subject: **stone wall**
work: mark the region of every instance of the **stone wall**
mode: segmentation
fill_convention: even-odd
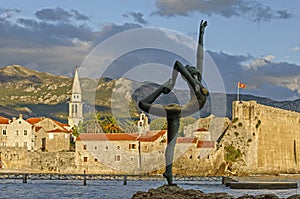
[[[55,152],[66,151],[70,150],[70,144],[71,134],[69,133],[47,133],[45,134],[49,136],[47,137],[46,138],[46,150],[50,152]]]
[[[27,150],[27,149],[15,147],[0,147],[1,160],[2,164],[2,168],[7,169],[24,171],[45,172],[52,172],[73,173],[77,173],[78,170],[75,164],[75,152],[32,152]]]
[[[244,130],[240,131],[244,139],[248,141],[248,149],[246,150],[244,159],[247,164],[246,172],[255,173],[294,173],[299,171],[300,167],[300,113],[280,109],[259,104],[254,101],[244,102],[237,102],[233,102],[233,120],[237,120],[237,126],[241,125]]]

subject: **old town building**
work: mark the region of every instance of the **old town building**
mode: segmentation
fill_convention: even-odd
[[[20,113],[19,118],[15,118],[10,119],[2,117],[0,117],[0,142],[1,146],[6,147],[23,147],[27,149],[28,150],[33,150],[34,148],[34,135],[33,133],[31,124],[24,120],[21,114]]]
[[[34,149],[37,151],[39,150],[44,151],[55,152],[62,151],[66,151],[70,150],[70,145],[71,135],[72,131],[68,130],[69,129],[69,125],[60,123],[60,122],[47,118],[42,117],[40,118],[30,118],[26,120],[27,122],[31,124],[34,131],[35,139],[35,145]]]

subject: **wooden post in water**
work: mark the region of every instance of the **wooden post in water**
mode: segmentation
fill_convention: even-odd
[[[125,175],[124,178],[123,184],[126,185],[127,185],[127,175]]]
[[[23,174],[23,183],[27,183],[27,180],[28,174]]]
[[[84,169],[84,181],[83,185],[86,186],[86,171]]]

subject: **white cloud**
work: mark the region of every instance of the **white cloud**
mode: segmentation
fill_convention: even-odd
[[[297,91],[297,93],[300,93],[300,77],[298,76],[288,76],[284,77],[267,77],[266,76],[265,81],[274,85],[276,85],[282,87],[287,88],[292,91]]]
[[[252,62],[248,63],[243,63],[244,68],[248,69],[252,69],[257,70],[257,68],[270,64],[275,58],[275,56],[271,55],[267,55],[267,56],[260,58],[254,59]]]
[[[209,51],[209,53],[215,62],[219,69],[221,73],[226,89],[228,93],[236,92],[236,82],[240,81],[247,84],[247,89],[243,90],[243,92],[259,96],[264,96],[269,97],[273,99],[280,100],[285,100],[289,99],[300,98],[300,66],[294,63],[282,62],[276,62],[273,55],[269,55],[258,59],[254,59],[246,64],[245,65],[246,61],[250,59],[252,55],[244,56],[240,55],[238,56],[234,55],[230,55],[223,53],[218,53]]]
[[[156,11],[153,13],[162,16],[171,17],[176,15],[187,16],[194,12],[198,12],[209,16],[213,14],[220,15],[224,17],[229,18],[235,16],[244,16],[253,21],[258,22],[265,21],[269,21],[275,19],[287,19],[293,16],[286,10],[275,10],[259,1],[251,0],[253,1],[239,0],[229,0],[225,1],[215,0],[190,0],[186,1],[180,0],[156,0]]]
[[[74,66],[79,65],[89,53],[92,48],[100,42],[113,35],[123,31],[141,27],[141,25],[132,23],[126,23],[122,25],[112,24],[105,26],[98,30],[91,28],[86,22],[89,18],[75,10],[67,11],[63,9],[43,9],[37,12],[39,17],[33,18],[19,17],[21,11],[12,9],[10,10],[4,10],[0,8],[0,38],[1,36],[0,45],[1,47],[0,52],[1,66],[16,64],[30,66],[30,68],[40,71],[50,71],[55,74],[66,74],[70,71],[73,71]]]
[[[300,51],[300,47],[299,46],[295,46],[291,48],[291,50],[296,52]]]

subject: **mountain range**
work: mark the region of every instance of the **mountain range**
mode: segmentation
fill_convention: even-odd
[[[72,78],[39,72],[17,65],[11,65],[0,69],[0,116],[11,118],[22,114],[24,118],[46,116],[66,123],[68,114],[68,101],[71,93],[72,83]],[[85,78],[80,79],[82,89],[85,93],[83,95],[83,101],[85,102],[93,91],[95,95],[95,107],[97,111],[104,115],[117,115],[120,117],[128,117],[137,118],[140,111],[139,112],[136,103],[160,85],[148,82],[137,82],[127,79],[122,78],[118,79],[102,78],[97,80]],[[231,109],[232,101],[236,100],[236,94],[229,94],[211,93],[209,98],[202,110],[200,111],[200,115],[203,117],[213,114],[217,116],[226,116],[231,118]],[[261,104],[267,105],[293,111],[300,112],[300,99],[292,101],[276,101],[268,98],[250,95],[240,95],[240,100],[254,100]],[[188,91],[177,90],[158,99],[158,103],[178,103],[178,101],[184,101],[188,100]],[[87,107],[88,102],[83,105]]]

